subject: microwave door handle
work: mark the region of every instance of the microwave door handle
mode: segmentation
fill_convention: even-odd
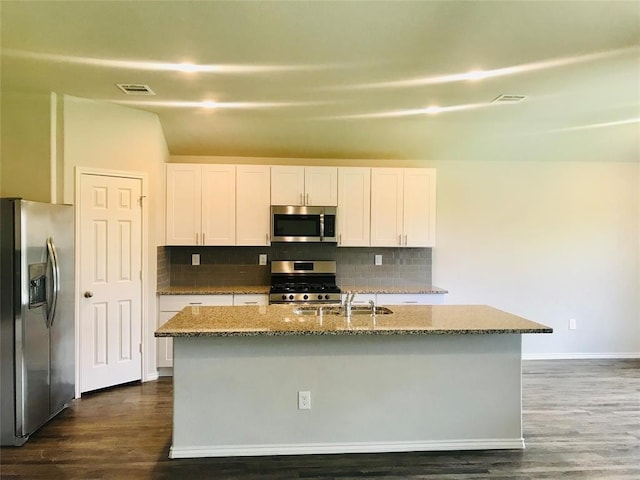
[[[320,241],[322,242],[324,238],[324,213],[320,213],[319,215],[320,219]]]

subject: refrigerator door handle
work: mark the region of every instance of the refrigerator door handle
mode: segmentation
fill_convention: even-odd
[[[52,272],[52,295],[47,314],[47,325],[49,329],[52,326],[55,318],[58,296],[60,288],[60,272],[57,254],[57,251],[52,238],[48,238],[47,240],[48,262],[51,262]]]

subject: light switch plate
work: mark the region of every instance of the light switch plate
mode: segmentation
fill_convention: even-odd
[[[267,265],[267,254],[259,254],[259,265]]]
[[[195,266],[201,265],[200,264],[200,254],[196,253],[193,253],[191,257],[191,264]]]
[[[374,265],[378,266],[382,265],[382,255],[375,255]]]

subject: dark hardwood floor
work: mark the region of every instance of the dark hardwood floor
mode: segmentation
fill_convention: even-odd
[[[548,479],[587,479],[640,480],[640,360],[584,361],[528,361],[523,364],[524,435],[527,447],[524,451],[499,451],[329,455],[169,460],[168,454],[171,438],[171,380],[166,378],[156,382],[128,385],[84,396],[38,432],[23,447],[0,449],[0,478],[5,479],[230,479],[239,480],[272,479],[346,480],[353,479],[507,479],[511,480]]]

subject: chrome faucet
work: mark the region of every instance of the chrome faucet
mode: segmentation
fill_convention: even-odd
[[[344,307],[346,311],[346,315],[350,318],[351,314],[352,303],[356,295],[356,292],[352,292],[350,291],[346,293],[344,302],[343,307]]]
[[[376,307],[375,303],[373,299],[370,299],[369,302],[369,304],[371,308],[371,313],[374,317],[376,314]]]

